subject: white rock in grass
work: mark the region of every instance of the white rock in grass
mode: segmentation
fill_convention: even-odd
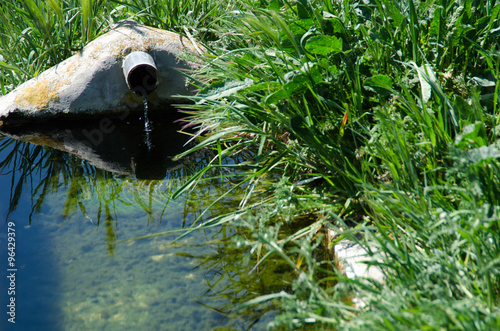
[[[100,115],[122,114],[128,111],[143,108],[142,99],[128,88],[122,72],[122,61],[126,55],[134,51],[145,51],[153,57],[159,72],[159,84],[156,90],[148,96],[150,109],[162,109],[163,106],[181,100],[175,96],[193,94],[194,89],[189,86],[184,72],[192,72],[198,65],[181,57],[187,53],[196,54],[205,50],[189,40],[175,33],[145,26],[130,20],[120,22],[108,32],[94,40],[76,54],[21,85],[10,93],[0,98],[0,120],[5,124],[20,122],[32,122],[36,120],[63,117],[79,118]]]
[[[335,245],[335,254],[338,259],[342,260],[342,264],[345,274],[348,278],[353,279],[357,277],[368,278],[375,280],[381,283],[384,283],[384,276],[381,270],[378,266],[367,264],[374,259],[369,256],[367,251],[360,245],[347,240],[343,240]]]
[[[334,245],[333,253],[340,271],[346,275],[350,279],[371,279],[379,282],[380,283],[384,283],[385,278],[383,273],[379,266],[369,264],[369,263],[378,260],[374,257],[369,255],[366,249],[360,245],[349,240],[345,239]],[[366,304],[361,297],[357,296],[352,298],[353,303],[359,308],[364,308]],[[329,233],[330,238],[335,238],[337,235],[335,231],[330,228]]]

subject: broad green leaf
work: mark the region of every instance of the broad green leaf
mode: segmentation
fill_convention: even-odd
[[[431,81],[433,82],[437,82],[437,80],[433,72],[431,66],[427,65],[424,67],[418,68],[421,70],[417,70],[420,83],[421,87],[422,99],[424,103],[427,103],[430,99],[432,90]]]
[[[476,122],[468,125],[463,128],[462,133],[458,134],[455,139],[455,145],[460,149],[466,149],[472,147],[482,146],[486,145],[487,140],[486,133],[483,122]]]
[[[491,16],[489,15],[487,15],[477,20],[474,24],[476,30],[480,31],[484,29],[484,28],[488,26],[489,21],[491,20]]]
[[[273,0],[269,3],[268,8],[269,10],[278,11],[279,11],[282,5],[283,4],[279,1],[277,0]]]
[[[397,28],[400,27],[402,22],[404,21],[405,17],[402,13],[402,12],[398,5],[399,3],[392,0],[384,0],[383,3],[384,6],[389,13],[390,17],[394,20],[393,26]]]
[[[325,11],[323,11],[323,19],[326,20],[330,21],[333,27],[333,32],[336,33],[343,33],[344,31],[344,27],[341,20],[335,15]]]
[[[494,6],[492,12],[491,11],[491,16],[489,24],[489,29],[491,29],[494,25],[497,20],[498,15],[499,17],[500,10],[500,6]],[[499,28],[495,29],[498,30]],[[491,31],[490,32],[491,34]]]
[[[430,98],[431,94],[431,91],[434,91],[448,111],[453,125],[455,130],[458,130],[459,126],[458,122],[456,118],[455,111],[450,101],[442,89],[431,66],[432,65],[427,64],[420,67],[414,62],[409,62],[409,65],[413,67],[417,71],[422,91],[422,98],[423,102],[427,102]]]
[[[317,63],[311,62],[306,62],[300,69],[291,71],[284,75],[284,78],[286,82],[283,87],[268,96],[266,100],[267,103],[275,103],[281,100],[286,99],[292,96],[298,96],[301,92],[306,90],[308,85],[311,86],[318,83],[323,79],[322,74],[319,69]]]
[[[323,80],[322,72],[320,72],[317,62],[305,62],[300,69],[291,71],[284,75],[284,81],[289,82],[303,83],[304,81],[311,80],[315,84],[316,84]]]
[[[462,121],[462,125],[467,124],[474,120],[475,114],[474,110],[465,99],[458,95],[456,95],[453,104],[453,108],[455,109],[456,113],[461,121]]]
[[[378,94],[383,95],[390,95],[393,90],[393,83],[392,79],[388,76],[386,75],[380,74],[369,78],[364,81],[363,86],[365,89]]]
[[[429,34],[433,35],[438,36],[440,35],[441,25],[441,9],[440,7],[436,7],[433,14],[434,16],[432,21],[430,25]]]
[[[310,28],[314,26],[314,21],[310,18],[306,18],[308,19],[300,19],[290,24],[290,29],[295,36],[302,35],[306,33]]]
[[[322,55],[326,55],[331,53],[335,53],[342,52],[342,41],[334,36],[322,35],[314,36],[308,39],[305,46],[306,51],[315,54]]]
[[[267,97],[265,103],[272,104],[290,97],[293,95],[298,95],[302,91],[306,90],[307,86],[305,80],[300,81],[295,79],[287,83],[279,90],[272,94]]]

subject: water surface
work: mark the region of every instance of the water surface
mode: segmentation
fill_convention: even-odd
[[[139,240],[130,239],[161,232],[182,230],[192,225],[212,198],[227,189],[215,182],[201,186],[188,197],[184,196],[173,200],[171,194],[212,157],[201,154],[180,162],[171,158],[182,150],[187,138],[176,133],[180,126],[171,125],[173,119],[169,116],[151,117],[153,128],[148,147],[144,142],[144,133],[140,118],[129,116],[107,122],[81,123],[66,127],[16,128],[7,133],[16,138],[52,146],[44,147],[3,137],[0,155],[0,214],[4,220],[0,232],[1,254],[0,258],[2,307],[6,306],[10,297],[7,293],[7,228],[9,222],[15,222],[16,246],[16,317],[15,329],[7,320],[4,307],[2,314],[1,329],[38,330],[169,330],[263,329],[273,316],[272,307],[262,307],[243,311],[239,314],[228,313],[237,300],[244,300],[259,294],[259,288],[264,287],[273,290],[271,277],[265,281],[241,271],[251,268],[241,259],[244,253],[231,249],[232,229],[220,228],[195,232],[175,242],[177,234],[154,236]],[[232,202],[227,200],[204,218],[213,216]]]

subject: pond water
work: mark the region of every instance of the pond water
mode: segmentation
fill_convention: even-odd
[[[45,124],[36,128],[16,127],[0,137],[0,214],[3,220],[0,230],[1,330],[222,330],[265,329],[278,309],[270,305],[233,311],[235,304],[276,289],[281,274],[264,278],[249,274],[253,262],[230,243],[235,231],[227,226],[192,233],[176,241],[180,232],[163,235],[157,233],[186,229],[192,225],[213,198],[228,189],[223,182],[215,181],[200,185],[190,195],[172,199],[172,195],[192,174],[201,169],[212,156],[207,152],[176,162],[171,159],[183,149],[188,137],[177,133],[179,126],[172,123],[173,116],[152,116],[151,147],[145,146],[140,116],[129,115],[125,118],[107,119],[61,125]],[[232,202],[230,198],[202,217],[201,222],[230,207]],[[15,324],[9,322],[9,304],[14,299]],[[15,243],[15,251],[7,248],[9,239]]]

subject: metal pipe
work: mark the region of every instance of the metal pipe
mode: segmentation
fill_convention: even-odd
[[[129,88],[136,93],[142,96],[146,96],[156,89],[158,82],[158,73],[156,65],[152,57],[148,53],[141,51],[136,51],[127,55],[123,61],[123,73]]]

